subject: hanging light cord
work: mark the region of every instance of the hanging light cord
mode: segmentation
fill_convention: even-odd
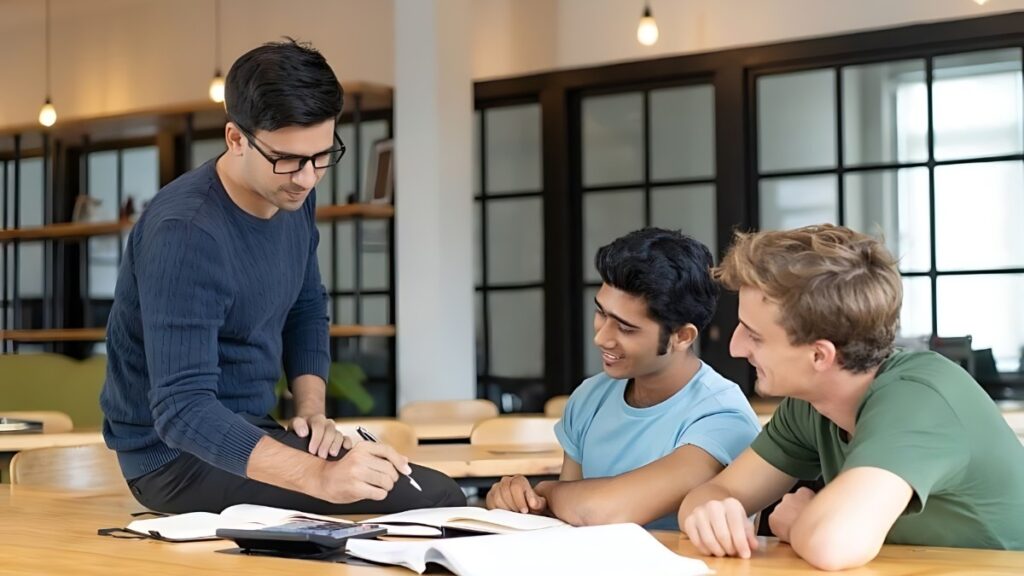
[[[220,77],[221,73],[220,63],[221,61],[220,32],[220,0],[214,0],[215,6],[215,75]]]
[[[46,0],[45,5],[45,74],[46,96],[46,101],[49,102],[51,93],[51,66],[50,43],[51,30],[50,29],[50,0]]]

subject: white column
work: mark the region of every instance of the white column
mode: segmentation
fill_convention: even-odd
[[[397,346],[398,407],[414,401],[475,398],[476,385],[474,331],[471,140],[473,104],[471,70],[471,0],[395,0],[395,111]]]

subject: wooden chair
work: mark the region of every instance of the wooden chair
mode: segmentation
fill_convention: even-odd
[[[491,418],[477,423],[472,432],[470,438],[470,444],[493,444],[497,445],[518,444],[559,444],[554,432],[554,427],[559,418],[532,416],[502,416],[504,417]]]
[[[475,399],[475,400],[434,401],[428,402],[416,402],[405,405],[400,409],[398,419],[412,424],[423,423],[448,422],[478,422],[484,419],[498,417],[498,408],[494,403],[488,400]]]
[[[116,452],[109,449],[103,444],[89,444],[89,445],[41,448],[23,451],[15,455],[10,464],[11,484],[69,491],[113,491],[126,490],[127,486],[117,461]]]
[[[63,412],[53,411],[6,411],[0,413],[0,417],[42,422],[43,426],[43,433],[60,433],[71,432],[73,429],[73,423],[71,417]]]
[[[417,446],[418,442],[414,429],[407,423],[388,418],[366,418],[362,419],[336,419],[336,428],[343,433],[357,441],[361,439],[356,430],[360,425],[371,433],[380,441],[390,445],[401,453],[407,453]]]
[[[547,400],[544,406],[544,414],[546,417],[561,418],[564,412],[565,407],[569,398],[569,395],[558,395]]]

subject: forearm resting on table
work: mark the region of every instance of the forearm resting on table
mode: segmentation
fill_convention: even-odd
[[[707,502],[718,500],[724,500],[734,496],[726,487],[716,483],[714,479],[691,490],[683,500],[679,511],[678,518],[681,526],[694,509]]]

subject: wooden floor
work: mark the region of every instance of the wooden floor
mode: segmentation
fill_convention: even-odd
[[[140,576],[174,574],[243,574],[253,576],[307,573],[353,575],[414,574],[404,569],[350,566],[306,561],[244,556],[231,553],[233,545],[226,541],[180,544],[135,540],[122,540],[95,535],[98,528],[125,526],[131,519],[130,513],[142,510],[126,490],[104,494],[73,495],[16,486],[0,488],[0,574],[37,574],[48,573]],[[878,558],[867,567],[841,573],[854,576],[981,575],[1024,575],[1024,553],[1012,552],[891,546],[886,546]],[[703,558],[719,576],[746,575],[782,576],[819,573],[794,555],[789,546],[772,539],[762,539],[762,550],[749,560]],[[654,532],[655,536],[670,549],[686,556],[698,556],[689,542],[679,532]]]

